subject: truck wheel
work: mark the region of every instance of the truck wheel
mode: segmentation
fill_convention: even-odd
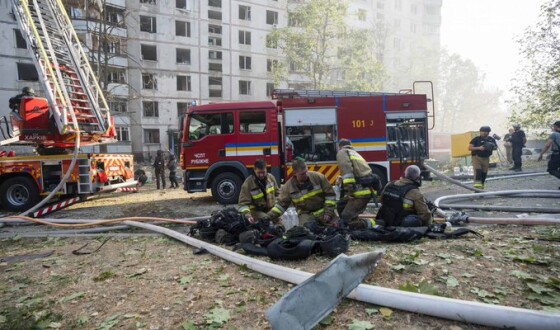
[[[215,177],[212,183],[211,191],[213,196],[215,200],[222,204],[237,204],[242,183],[241,179],[238,175],[231,173],[221,173]]]
[[[0,187],[0,201],[5,209],[11,211],[25,211],[38,203],[40,198],[38,188],[34,180],[28,177],[14,177],[6,180]]]
[[[380,180],[381,180],[382,188],[384,188],[387,183],[388,183],[387,178],[383,171],[376,167],[373,167],[372,165],[371,170],[372,168],[372,173],[378,176],[379,176]],[[380,193],[382,192],[377,192]]]

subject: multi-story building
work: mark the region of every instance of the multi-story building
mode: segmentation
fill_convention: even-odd
[[[273,88],[303,86],[302,75],[291,75],[289,84],[274,86],[272,67],[281,54],[268,37],[273,29],[288,26],[287,6],[304,0],[119,0],[85,1],[63,0],[76,29],[91,56],[92,62],[108,92],[108,101],[116,122],[120,143],[108,146],[108,152],[132,152],[140,159],[150,160],[158,149],[177,150],[181,117],[193,102],[200,104],[224,101],[268,99]],[[425,77],[410,77],[419,45],[439,48],[439,33],[441,0],[359,0],[351,2],[348,23],[354,26],[372,28],[383,47],[378,52],[378,58],[385,66],[390,79],[386,90],[392,90],[409,85],[412,80]],[[0,38],[7,47],[0,48],[0,75],[13,78],[0,81],[0,104],[4,104],[24,86],[30,85],[38,90],[37,74],[11,12],[11,0],[0,0]],[[105,5],[102,11],[95,7],[101,3]],[[9,111],[6,106],[3,115]]]

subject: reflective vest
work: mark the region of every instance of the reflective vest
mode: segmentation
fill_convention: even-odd
[[[377,214],[376,219],[385,221],[385,226],[399,226],[404,218],[408,215],[415,214],[414,203],[412,200],[405,198],[406,194],[410,191],[418,188],[414,185],[410,184],[399,186],[393,181],[386,185],[381,198],[382,202],[382,206]]]

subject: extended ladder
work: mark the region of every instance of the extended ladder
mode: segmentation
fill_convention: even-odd
[[[308,98],[331,97],[358,97],[371,96],[394,95],[398,95],[398,93],[372,92],[350,91],[326,90],[306,90],[284,89],[274,89],[272,93],[272,98],[275,99],[300,98]]]
[[[63,6],[61,0],[12,0],[15,15],[19,24],[22,34],[26,39],[39,75],[52,115],[60,134],[75,133],[84,133],[104,135],[111,129],[111,122],[110,113],[105,99],[84,51]],[[72,123],[74,116],[78,125],[74,127]]]

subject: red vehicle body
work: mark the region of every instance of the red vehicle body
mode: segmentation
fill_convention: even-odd
[[[184,171],[184,188],[189,192],[205,191],[210,187],[215,200],[225,204],[236,203],[242,183],[249,174],[255,161],[260,158],[266,160],[270,167],[270,171],[280,182],[284,182],[292,173],[291,162],[294,156],[304,158],[310,169],[325,174],[333,185],[340,174],[336,162],[337,141],[342,138],[350,139],[354,147],[368,162],[374,172],[385,182],[399,178],[405,166],[413,163],[421,166],[428,155],[428,97],[422,94],[349,93],[339,92],[279,90],[276,95],[278,99],[274,102],[249,102],[214,104],[190,107],[184,121],[181,156],[181,166]]]

